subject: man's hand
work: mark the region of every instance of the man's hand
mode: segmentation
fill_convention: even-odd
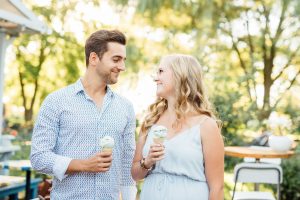
[[[84,171],[89,172],[104,172],[108,171],[112,163],[112,153],[110,152],[100,152],[86,160],[85,159],[83,163],[84,165]]]
[[[104,172],[108,171],[112,163],[112,152],[101,152],[97,153],[93,156],[87,159],[80,160],[78,159],[73,159],[70,163],[66,172],[68,174],[79,172],[95,172],[93,173],[100,172]]]

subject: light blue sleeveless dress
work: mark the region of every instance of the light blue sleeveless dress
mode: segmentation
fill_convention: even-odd
[[[208,200],[209,196],[209,190],[204,171],[204,163],[200,133],[200,124],[192,127],[179,133],[174,137],[164,142],[165,148],[165,154],[164,159],[156,163],[155,167],[144,180],[140,198],[142,200]],[[153,142],[153,133],[152,128],[157,125],[153,125],[149,131],[143,150],[143,157],[147,157],[150,147]]]

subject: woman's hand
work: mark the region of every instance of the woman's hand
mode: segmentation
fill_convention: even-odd
[[[164,152],[165,154],[164,150],[165,148],[163,144],[159,143],[155,143],[151,145],[150,148],[148,155],[145,159],[145,167],[150,168],[158,161],[163,159],[164,157]]]
[[[139,138],[137,142],[135,154],[131,170],[131,173],[134,180],[137,181],[141,180],[145,178],[149,172],[150,171],[146,169],[151,169],[157,161],[158,161],[164,158],[165,150],[164,152],[165,146],[161,143],[156,143],[151,145],[149,151],[148,155],[144,158],[143,157],[143,150],[146,140],[146,138],[144,134],[140,134]]]

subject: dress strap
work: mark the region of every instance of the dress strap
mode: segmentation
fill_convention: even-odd
[[[204,122],[210,117],[206,116],[202,119],[201,120],[198,124],[200,125]]]

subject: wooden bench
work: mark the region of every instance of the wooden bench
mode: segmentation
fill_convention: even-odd
[[[0,199],[1,199],[8,196],[10,200],[18,200],[18,193],[22,191],[25,191],[26,183],[24,180],[26,180],[22,177],[6,176],[4,176],[0,175],[0,182],[3,187],[0,187]],[[38,191],[38,184],[43,180],[40,178],[35,178],[37,179],[32,179],[30,182],[30,198],[34,198],[37,197]]]

